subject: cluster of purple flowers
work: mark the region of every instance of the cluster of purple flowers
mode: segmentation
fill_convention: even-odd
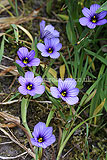
[[[44,57],[48,57],[49,56],[54,59],[58,58],[60,55],[60,53],[58,51],[62,48],[62,44],[60,43],[59,42],[59,37],[58,39],[59,35],[59,32],[56,30],[53,29],[55,28],[51,25],[47,25],[45,28],[45,22],[43,19],[40,23],[40,37],[43,41],[44,39],[44,44],[42,43],[38,43],[37,46],[38,50],[41,51],[41,55]]]
[[[59,41],[59,33],[57,30],[56,31],[52,25],[49,25],[45,26],[45,22],[43,19],[40,23],[40,37],[43,41],[43,43],[38,43],[37,46],[38,50],[41,51],[41,55],[44,57],[48,57],[48,56],[54,59],[58,58],[60,55],[59,51],[62,47],[62,45]],[[63,81],[60,78],[58,81],[58,87],[51,87],[50,89],[51,95],[55,98],[60,98],[64,101],[70,105],[74,105],[74,104],[78,103],[79,99],[77,96],[79,92],[79,88],[76,88],[76,84],[77,84],[75,80],[71,78],[68,78]],[[34,77],[34,73],[29,71],[25,72],[25,77],[20,76],[18,80],[21,85],[18,89],[21,94],[25,95],[29,94],[29,95],[33,96],[37,94],[43,94],[45,90],[45,86],[43,85],[42,84],[43,80],[40,76]],[[31,138],[31,143],[36,146],[39,147],[45,148],[54,143],[56,139],[52,132],[53,131],[52,127],[46,127],[45,123],[41,122],[39,122],[39,123],[35,125],[34,130],[32,134],[34,138]],[[98,25],[102,25],[107,23],[107,20],[103,18],[107,15],[107,11],[101,11],[103,12],[97,14],[96,12],[100,7],[100,5],[96,4],[94,4],[90,6],[90,9],[84,7],[82,11],[85,17],[80,18],[79,21],[81,25],[89,27],[91,29],[95,28]],[[29,66],[27,67],[37,66],[41,63],[39,58],[35,58],[35,51],[31,49],[30,53],[26,47],[25,47],[20,47],[17,53],[19,58],[20,59],[15,62],[21,66],[22,67],[24,67]]]
[[[63,44],[59,43],[59,32],[53,29],[55,28],[51,25],[49,25],[45,26],[45,21],[42,21],[40,24],[40,39],[41,37],[43,41],[44,39],[44,45],[43,43],[39,43],[37,44],[37,48],[42,52],[41,55],[45,57],[51,56],[49,57],[53,58],[58,58],[60,55],[58,51],[61,49],[62,45]],[[51,87],[50,90],[53,97],[58,98],[62,98],[62,100],[71,105],[72,105],[76,104],[79,100],[77,96],[79,92],[79,89],[74,87],[76,87],[76,82],[74,79],[68,78],[63,82],[60,78],[58,81],[58,88],[54,87]],[[43,80],[40,76],[34,77],[34,73],[29,71],[28,70],[25,74],[25,77],[20,76],[18,80],[21,85],[18,89],[21,94],[25,95],[29,94],[29,95],[33,96],[37,94],[43,94],[45,90],[45,86],[44,86],[40,84],[44,81]],[[28,49],[25,47],[21,47],[18,51],[17,53],[19,58],[19,60],[16,60],[16,64],[17,63],[22,67],[26,67],[26,66],[30,67],[33,66],[37,66],[40,64],[40,60],[39,58],[35,58],[35,51],[33,50],[29,52],[28,53]]]

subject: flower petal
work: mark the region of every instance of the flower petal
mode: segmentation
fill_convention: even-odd
[[[51,25],[47,25],[44,30],[44,37],[45,37],[49,39],[53,38],[55,36],[51,33],[54,31],[54,27]]]
[[[25,85],[26,81],[26,79],[21,76],[18,78],[18,80],[21,85]]]
[[[38,76],[33,79],[33,83],[36,85],[40,85],[43,81],[44,80],[40,77],[42,76]]]
[[[99,25],[103,25],[107,23],[107,20],[105,19],[101,19],[103,20],[100,20],[95,24]]]
[[[38,50],[42,51],[40,52],[45,52],[46,51],[45,46],[44,44],[40,43],[38,43],[37,46]]]
[[[20,59],[21,61],[22,59],[22,58],[27,56],[28,52],[28,49],[26,47],[23,47],[19,48],[19,49],[17,53]]]
[[[45,47],[47,50],[50,46],[51,48],[51,39],[49,39],[45,38],[44,43],[45,43]],[[52,39],[53,39],[53,38],[52,37]]]
[[[95,13],[100,7],[100,5],[96,4],[92,4],[90,7],[90,11],[93,13]]]
[[[58,88],[59,92],[62,92],[64,89],[64,83],[59,77],[58,84]]]
[[[43,143],[39,143],[38,146],[44,148],[44,149],[47,148],[47,144],[46,146],[45,142],[41,142]]]
[[[60,55],[60,54],[61,53],[57,52],[54,51],[51,55],[50,53],[50,57],[54,59],[58,58]]]
[[[36,124],[34,128],[34,130],[32,134],[33,135],[35,139],[39,137],[38,136],[43,134],[43,133],[46,128],[46,124],[42,122],[40,122]]]
[[[51,45],[54,46],[59,43],[59,38],[52,38],[51,41]]]
[[[36,86],[35,89],[36,94],[43,94],[45,90],[45,86],[41,85],[40,86]]]
[[[34,139],[36,138],[32,138],[30,139],[32,144],[33,145],[34,145],[38,147],[38,142]]]
[[[52,135],[53,128],[51,127],[46,127],[46,128],[43,133],[42,135],[45,139],[45,140],[49,139]]]
[[[40,143],[33,138],[29,139],[31,140],[32,145],[34,145],[38,147],[46,148],[47,147],[45,143]]]
[[[89,22],[87,25],[90,29],[94,29],[96,27],[96,23]]]
[[[107,11],[103,11],[98,14],[98,19],[100,20],[104,18],[107,14]]]
[[[34,73],[29,71],[28,70],[25,74],[25,79],[28,81],[32,80],[34,77]]]
[[[44,57],[47,57],[51,55],[46,51],[44,52],[43,52],[40,54]]]
[[[41,28],[44,29],[45,27],[45,21],[43,19],[40,23],[40,30]]]
[[[38,58],[34,58],[26,65],[29,67],[34,66],[38,66],[40,63],[40,59]]]
[[[86,26],[89,21],[90,20],[86,17],[83,17],[79,19],[80,24],[84,26]]]
[[[31,90],[28,90],[27,92],[29,95],[34,96],[36,93],[36,89],[35,88]]]
[[[45,22],[43,19],[40,23],[40,38],[42,39],[44,36],[44,34]]]
[[[88,8],[84,7],[82,10],[83,15],[87,17],[88,19],[91,15],[91,12]]]
[[[18,89],[19,92],[24,95],[27,95],[27,88],[26,90],[25,86],[20,86]]]
[[[51,87],[50,89],[52,96],[56,98],[60,98],[60,93],[56,87]]]
[[[44,30],[49,30],[47,31],[53,32],[54,31],[54,27],[51,25],[47,25]]]
[[[47,147],[54,143],[56,140],[55,136],[53,135],[43,143],[47,146]]]
[[[73,105],[77,103],[78,103],[79,99],[76,95],[75,97],[66,97],[65,100],[66,98],[66,103],[70,104],[68,105]]]
[[[75,79],[70,78],[66,78],[64,82],[64,88],[66,89],[70,89],[70,90],[76,87],[77,81],[76,83]]]
[[[79,89],[78,88],[74,88],[71,90],[70,88],[67,93],[67,97],[77,96],[79,92]]]
[[[53,37],[59,37],[59,32],[56,30],[55,30],[51,33],[55,36]]]
[[[34,57],[35,55],[35,51],[33,50],[29,52],[28,51],[28,56],[30,62]]]
[[[20,65],[21,67],[25,67],[26,66],[22,61],[18,60],[16,60],[16,63]]]
[[[54,37],[54,36],[50,31],[46,30],[44,32],[44,38],[50,39]]]
[[[62,45],[63,44],[59,43],[55,46],[55,51],[59,51],[62,47]]]

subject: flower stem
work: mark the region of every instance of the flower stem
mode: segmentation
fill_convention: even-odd
[[[26,121],[27,113],[27,109],[29,104],[29,100],[24,98],[25,97],[23,97],[21,105],[21,114],[22,122],[24,126],[32,138],[32,136],[31,132],[27,124],[27,119]]]
[[[55,59],[53,59],[50,63],[48,67],[46,69],[42,77],[43,78],[45,78],[46,75],[49,70],[54,62],[55,62]]]
[[[53,117],[54,114],[56,110],[56,107],[53,105],[51,110],[48,116],[46,123],[46,127],[48,127],[50,122]]]

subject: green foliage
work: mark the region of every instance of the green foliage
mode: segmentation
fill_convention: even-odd
[[[15,37],[17,43],[19,40],[19,32],[17,26],[15,24],[11,24],[12,28],[13,26]]]
[[[3,35],[3,36],[0,49],[0,62],[1,62],[3,54],[4,54],[4,49],[5,39],[5,35]]]
[[[19,16],[18,7],[17,0],[15,0],[15,4],[11,1],[13,0],[8,0],[8,1],[10,5],[13,9],[15,13],[16,16]]]
[[[98,13],[99,13],[103,11],[107,11],[107,0],[105,3],[101,5],[101,7],[95,12]]]
[[[52,8],[52,6],[53,0],[47,0],[46,10],[49,15],[50,15]]]
[[[25,75],[24,70],[19,64],[18,64],[15,62],[14,61],[15,66],[16,66],[18,71],[20,75],[24,77],[24,73]]]

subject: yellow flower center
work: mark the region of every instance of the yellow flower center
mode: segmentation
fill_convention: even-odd
[[[48,48],[48,53],[52,53],[52,51],[53,53],[52,48]]]
[[[26,58],[28,57],[24,58],[23,63],[27,64],[28,62],[28,58]]]
[[[66,96],[66,91],[64,91],[60,94],[64,97]]]
[[[27,89],[30,90],[32,89],[32,84],[31,84],[27,86]]]
[[[96,16],[95,15],[92,19],[92,22],[95,23],[97,22]]]
[[[38,142],[42,143],[40,142],[43,142],[43,138],[39,138],[38,141]]]

